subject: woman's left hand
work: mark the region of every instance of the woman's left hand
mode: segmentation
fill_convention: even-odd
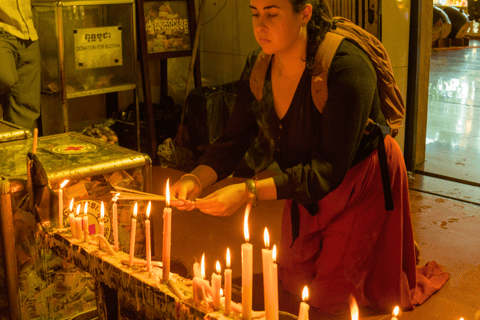
[[[205,197],[206,198],[197,199],[195,203],[195,207],[204,213],[216,216],[229,216],[237,210],[244,204],[247,202],[248,194],[244,183],[239,184],[233,184],[218,190]]]

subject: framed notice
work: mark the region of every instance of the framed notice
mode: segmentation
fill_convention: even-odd
[[[156,58],[163,59],[175,57],[188,56],[192,54],[192,48],[195,35],[195,15],[194,0],[172,0],[168,1],[148,0],[140,0],[138,4],[142,7],[139,9],[140,21],[140,30],[142,45],[150,58]]]
[[[123,64],[122,53],[122,28],[118,26],[112,27],[105,27],[74,29],[75,60],[75,65],[76,69],[86,69],[106,67],[119,66]]]

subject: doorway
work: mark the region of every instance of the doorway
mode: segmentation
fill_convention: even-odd
[[[428,98],[427,129],[426,136],[425,161],[418,170],[425,174],[437,177],[480,186],[480,92],[479,88],[480,80],[478,73],[480,69],[480,39],[471,39],[468,47],[453,49],[433,50],[430,60],[430,72]]]

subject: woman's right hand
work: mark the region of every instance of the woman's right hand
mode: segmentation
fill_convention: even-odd
[[[197,197],[201,194],[202,189],[199,183],[199,179],[192,175],[185,175],[170,187],[171,197],[180,200],[184,200],[182,205],[176,207],[177,209],[182,210],[187,210],[189,211],[195,208],[194,202]]]

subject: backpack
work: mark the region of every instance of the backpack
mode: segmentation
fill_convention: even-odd
[[[386,119],[392,137],[396,136],[400,127],[402,126],[405,113],[405,106],[398,86],[393,75],[393,70],[387,53],[382,43],[375,37],[346,18],[340,17],[334,17],[334,26],[331,31],[327,33],[320,45],[315,58],[316,68],[321,68],[321,73],[317,75],[312,76],[312,98],[319,112],[322,112],[328,97],[327,78],[330,65],[342,40],[347,39],[353,43],[365,53],[369,58],[376,72],[378,89],[380,101],[380,108]],[[262,99],[264,82],[271,56],[266,54],[262,51],[258,56],[251,74],[250,81],[250,88],[258,101]],[[373,124],[373,120],[369,119],[366,125]]]

